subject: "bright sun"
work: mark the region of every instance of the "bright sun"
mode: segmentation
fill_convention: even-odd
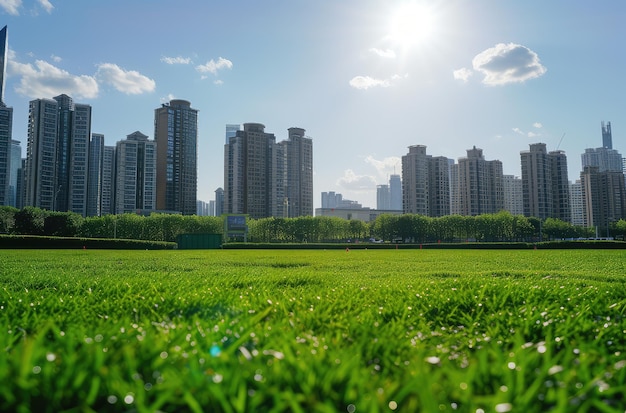
[[[389,32],[389,38],[396,44],[405,49],[422,44],[430,40],[433,35],[436,26],[435,15],[430,7],[422,3],[414,2],[406,2],[398,7],[394,12],[391,17]]]

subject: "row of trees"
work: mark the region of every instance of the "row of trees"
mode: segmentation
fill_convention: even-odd
[[[388,214],[382,215],[369,224],[358,220],[347,220],[335,217],[268,218],[248,220],[248,241],[253,242],[344,242],[348,240],[366,240],[372,238],[386,241],[423,243],[428,242],[485,241],[530,241],[545,239],[587,238],[593,236],[595,231],[551,218],[542,221],[536,218],[513,215],[507,212],[475,216],[453,215],[435,218],[412,214],[394,215]],[[223,219],[219,217],[210,217],[157,214],[146,216],[132,214],[110,215],[84,218],[78,214],[67,212],[52,212],[32,207],[26,207],[20,210],[10,207],[0,207],[0,233],[95,238],[118,238],[174,242],[180,233],[202,233],[223,234]],[[626,233],[626,220],[621,220],[611,224],[610,235],[623,237]]]

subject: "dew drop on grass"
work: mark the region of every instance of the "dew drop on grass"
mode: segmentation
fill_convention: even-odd
[[[110,404],[115,404],[117,401],[117,397],[114,395],[109,395],[107,398],[107,402]]]
[[[436,356],[431,356],[427,358],[426,357],[426,361],[431,364],[438,364],[440,362],[440,358]]]
[[[50,352],[46,354],[46,357],[47,361],[52,362],[56,359],[56,355],[54,353],[50,353]]]
[[[41,367],[39,366],[34,366],[32,370],[33,373],[35,374],[39,374],[41,371]]]
[[[398,406],[396,401],[391,400],[393,401],[390,401],[388,405],[390,410],[396,410]]]
[[[124,398],[124,403],[128,404],[132,404],[134,401],[134,396],[131,394],[127,394]]]
[[[346,409],[348,413],[354,413],[356,410],[356,406],[353,404],[349,404]]]
[[[213,377],[212,379],[214,383],[221,383],[223,379],[223,376],[220,374],[216,373]]]
[[[508,364],[508,368],[512,370],[514,370],[516,367],[516,363],[512,362],[509,362]]]
[[[511,403],[500,403],[495,406],[495,411],[499,413],[503,413],[510,412],[513,408],[513,407]]]

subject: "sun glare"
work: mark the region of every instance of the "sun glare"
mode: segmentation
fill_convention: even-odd
[[[405,49],[422,44],[428,41],[432,36],[436,27],[435,16],[431,8],[426,4],[415,2],[406,2],[395,9],[391,17],[389,32],[389,38],[396,44]]]

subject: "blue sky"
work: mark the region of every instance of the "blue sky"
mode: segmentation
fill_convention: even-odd
[[[626,154],[626,116],[626,54],[622,48],[626,32],[626,2],[616,1],[536,0],[514,1],[472,0],[269,0],[265,1],[159,0],[0,0],[0,25],[8,25],[10,52],[5,102],[14,108],[13,138],[22,141],[25,154],[29,100],[67,93],[77,102],[93,105],[92,132],[103,133],[109,146],[137,130],[153,138],[154,109],[173,98],[189,100],[199,112],[199,142],[198,199],[213,200],[215,188],[223,186],[223,149],[225,124],[259,122],[280,141],[286,139],[288,127],[303,127],[314,142],[314,205],[319,208],[322,191],[333,191],[375,208],[375,185],[387,183],[389,173],[401,173],[400,160],[410,145],[426,145],[428,154],[458,159],[473,145],[483,149],[486,160],[501,159],[505,173],[520,176],[520,154],[531,143],[544,142],[550,151],[558,147],[567,153],[570,179],[575,180],[580,174],[580,156],[585,148],[601,146],[600,121],[612,122],[614,149]]]

